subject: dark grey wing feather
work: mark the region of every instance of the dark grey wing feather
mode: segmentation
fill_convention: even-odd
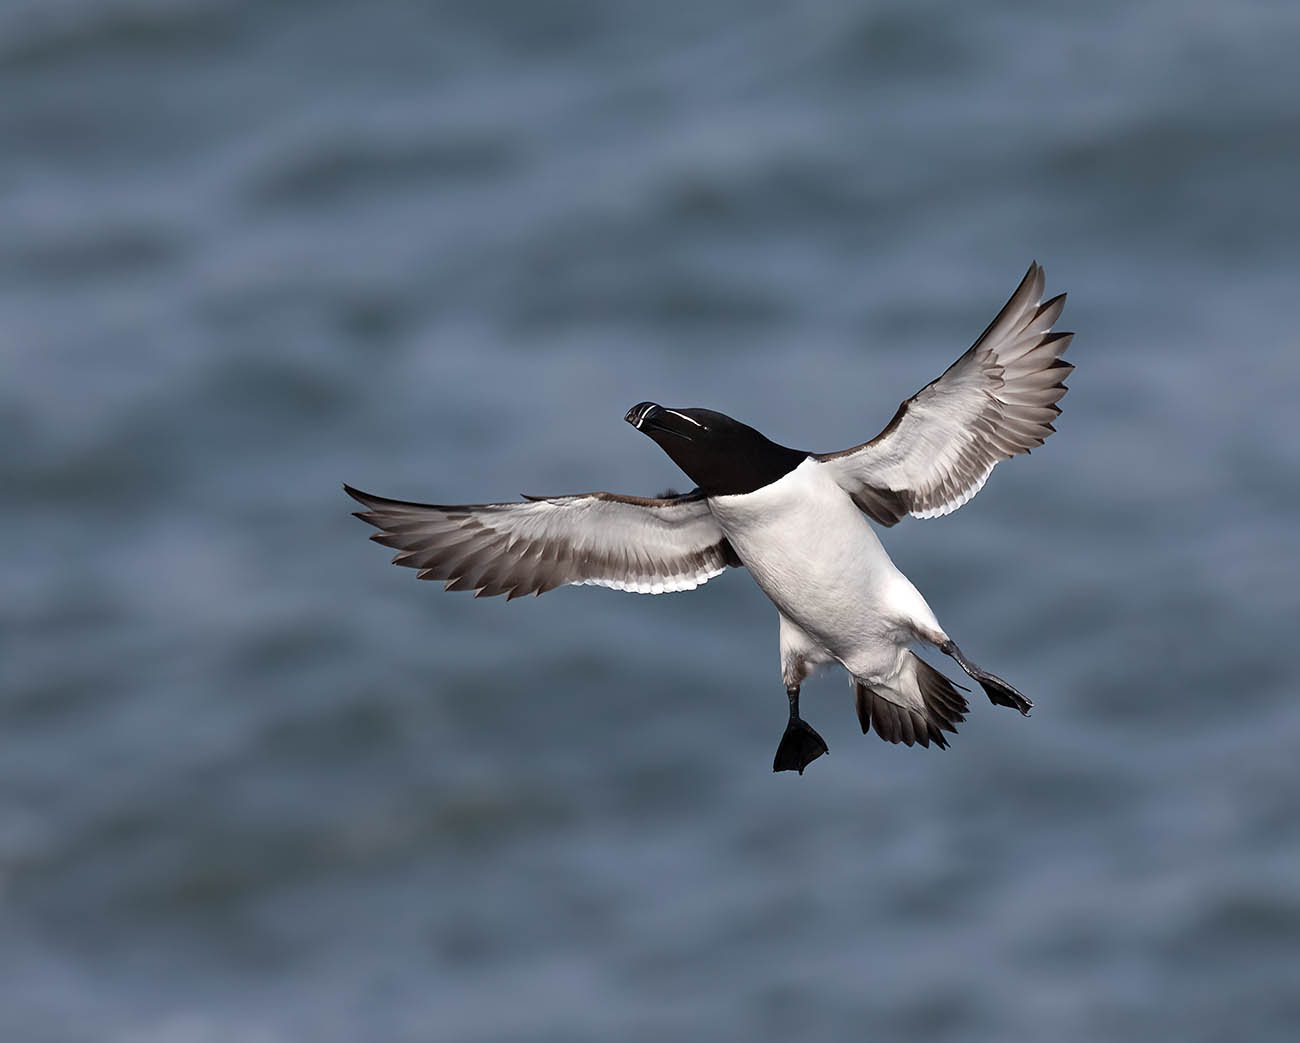
[[[368,509],[355,515],[380,530],[370,538],[398,551],[392,563],[418,569],[418,578],[444,580],[448,590],[474,590],[477,596],[539,594],[564,584],[592,584],[641,593],[661,593],[692,589],[740,562],[700,494],[654,499],[599,493],[552,497],[529,497],[523,502],[451,506],[414,503],[375,496],[344,485],[346,492]]]
[[[942,375],[902,404],[889,425],[871,441],[843,452],[816,455],[864,512],[883,525],[892,525],[907,513],[919,518],[939,517],[959,508],[980,490],[996,463],[1040,445],[1055,430],[1052,423],[1061,410],[1057,404],[1067,391],[1063,381],[1073,367],[1061,359],[1074,334],[1050,332],[1064,308],[1065,294],[1043,302],[1044,270],[1034,262],[1014,294],[974,345]]]

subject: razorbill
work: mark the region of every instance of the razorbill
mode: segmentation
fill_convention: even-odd
[[[691,590],[732,567],[745,567],[779,611],[781,672],[790,715],[772,769],[802,771],[828,747],[799,714],[800,683],[820,664],[840,663],[851,677],[859,722],[888,742],[942,747],[970,707],[952,682],[909,649],[916,642],[936,646],[982,686],[992,703],[1028,713],[1033,704],[1012,686],[969,660],[945,631],[920,593],[894,565],[867,519],[889,527],[905,516],[932,518],[951,513],[978,493],[997,462],[1042,444],[1051,432],[1072,366],[1061,359],[1073,334],[1051,331],[1064,308],[1064,293],[1043,303],[1044,271],[1034,262],[1013,295],[973,346],[940,376],[904,402],[879,436],[840,452],[814,453],[778,445],[756,430],[714,410],[639,403],[624,419],[654,440],[697,486],[691,493],[650,498],[598,493],[527,498],[520,502],[449,506],[392,500],[343,487],[368,509],[355,515],[380,530],[370,538],[398,551],[392,563],[418,569],[418,578],[444,580],[448,591],[474,591],[476,596],[539,594],[564,584],[588,584],[647,594]]]

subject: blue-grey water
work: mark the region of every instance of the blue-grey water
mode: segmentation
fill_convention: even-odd
[[[1300,336],[1300,8],[1285,2],[918,3],[304,2],[261,0],[11,0],[0,7],[0,934],[0,1038],[7,1041],[435,1041],[1294,1040],[1300,1009],[1300,705],[1297,688]],[[1036,257],[1067,304],[1075,372],[1056,437],[998,470],[978,498],[948,519],[900,524],[884,540],[963,648],[1038,702],[1029,720],[976,699],[948,753],[889,746],[859,731],[842,674],[808,684],[804,711],[832,748],[802,778],[769,770],[787,710],[777,670],[776,612],[740,571],[691,594],[649,598],[579,587],[510,603],[440,593],[368,543],[339,482],[405,498],[456,503],[596,488],[651,494],[683,478],[621,415],[641,399],[724,409],[786,443],[825,451],[864,440],[969,344]]]

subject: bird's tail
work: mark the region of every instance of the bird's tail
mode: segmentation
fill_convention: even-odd
[[[864,735],[873,723],[877,734],[885,741],[911,746],[916,743],[928,748],[932,743],[943,750],[949,746],[944,731],[956,734],[956,725],[963,722],[970,706],[952,681],[914,653],[909,652],[899,673],[889,687],[868,685],[855,679],[855,691],[858,716]]]

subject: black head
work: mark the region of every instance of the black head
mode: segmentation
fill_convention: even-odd
[[[706,495],[723,495],[750,492],[777,480],[799,465],[809,454],[773,443],[756,430],[721,413],[701,408],[671,409],[643,401],[627,412],[625,420],[653,439],[698,486]]]

